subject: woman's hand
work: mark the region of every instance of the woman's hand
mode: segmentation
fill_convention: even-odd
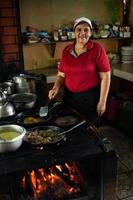
[[[58,74],[56,78],[56,80],[52,89],[50,90],[48,95],[49,99],[51,99],[55,98],[55,97],[58,93],[64,82],[64,77],[62,77],[62,73],[58,72]]]
[[[106,103],[104,102],[99,102],[97,106],[97,112],[98,116],[102,116],[104,113],[106,109]]]
[[[54,99],[55,97],[58,93],[59,89],[57,88],[52,88],[49,92],[48,96],[50,100],[51,99]]]

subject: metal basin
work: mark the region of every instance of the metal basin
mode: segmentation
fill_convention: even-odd
[[[0,119],[3,118],[7,117],[12,116],[15,114],[15,110],[13,105],[9,102],[7,102],[2,105],[0,105]]]
[[[36,101],[37,97],[35,94],[29,93],[17,93],[19,94],[14,94],[9,97],[9,100],[12,102],[16,109],[20,110],[23,109],[29,109],[33,108],[34,105]]]
[[[0,153],[11,152],[16,150],[21,146],[23,139],[24,135],[26,134],[26,130],[25,128],[18,125],[11,124],[9,125],[4,125],[0,126]],[[15,133],[15,136],[12,136],[11,138],[11,134]]]
[[[0,83],[0,88],[6,95],[10,95],[13,94],[15,89],[14,88],[14,83],[12,81],[8,81],[6,82]]]
[[[27,78],[26,75],[22,74],[19,75],[14,77],[13,80],[15,83],[17,93],[26,93],[24,92],[28,93],[32,93],[36,94],[36,89],[35,80]]]

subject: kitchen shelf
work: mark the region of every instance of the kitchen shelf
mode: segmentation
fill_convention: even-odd
[[[54,42],[50,42],[52,43],[48,43],[44,44],[46,47],[48,51],[52,58],[53,57],[54,57],[55,50],[56,46],[56,43]]]
[[[65,40],[55,41],[48,43],[39,42],[31,43],[25,43],[24,46],[27,47],[25,46],[30,46],[40,44],[45,45],[45,46],[51,57],[54,57],[56,46],[56,44],[63,43],[69,43],[74,41],[74,39],[70,40]],[[131,38],[122,38],[116,37],[118,38],[112,37],[114,38],[92,38],[92,40],[110,40],[108,41],[113,40],[115,40],[119,42],[120,41],[122,41],[120,46],[123,44],[128,44],[126,45],[130,44],[130,42]]]
[[[72,42],[72,40],[68,40],[70,41],[59,41],[47,43],[40,42],[32,43],[24,43],[23,45],[24,47],[28,46],[39,45],[37,44],[42,44],[42,47],[44,45],[47,49],[47,50],[49,53],[51,57],[55,57],[54,56],[56,45],[57,43],[68,42]]]

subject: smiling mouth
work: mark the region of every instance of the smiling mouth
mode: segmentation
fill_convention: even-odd
[[[89,38],[83,37],[79,37],[79,39],[83,40],[87,40]]]

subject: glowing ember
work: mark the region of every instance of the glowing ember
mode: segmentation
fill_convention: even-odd
[[[38,198],[44,194],[46,195],[46,193],[53,197],[55,199],[63,199],[63,196],[79,193],[81,189],[80,190],[81,181],[79,172],[75,164],[75,163],[68,164],[66,163],[63,165],[58,165],[48,168],[48,170],[46,170],[42,168],[37,170],[33,170],[29,172],[28,171],[24,177],[23,177],[21,185],[24,191],[26,190],[26,182],[30,182],[30,185],[33,192],[33,197]],[[29,179],[28,181],[26,180]]]

